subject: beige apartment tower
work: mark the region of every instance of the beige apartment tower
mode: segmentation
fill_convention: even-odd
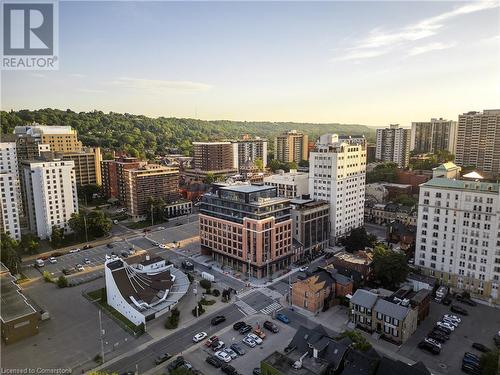
[[[308,135],[303,133],[296,130],[292,130],[277,136],[275,139],[275,147],[274,154],[276,159],[282,162],[294,162],[298,163],[303,160],[308,160]]]
[[[424,122],[412,122],[411,135],[411,149],[419,153],[434,153],[442,150],[446,150],[453,154],[455,153],[456,139],[456,134],[457,122],[449,120],[432,118],[430,121]]]

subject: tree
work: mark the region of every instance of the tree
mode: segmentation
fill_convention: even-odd
[[[83,185],[79,187],[78,192],[80,198],[85,199],[87,203],[91,202],[93,198],[93,195],[96,194],[100,193],[101,189],[100,188],[97,184],[86,184],[88,185]]]
[[[365,227],[361,227],[351,230],[349,235],[342,240],[342,243],[345,247],[348,252],[353,252],[359,250],[363,250],[367,247],[373,247],[373,246],[377,239],[376,236],[367,233]]]
[[[374,248],[373,268],[376,279],[380,281],[385,288],[392,289],[405,280],[409,272],[409,268],[407,264],[406,255],[403,253],[390,250],[383,245],[379,244]]]
[[[298,166],[296,162],[292,161],[293,162],[289,162],[287,166],[288,171],[292,169],[297,170],[298,168]]]
[[[359,351],[365,352],[369,350],[372,346],[360,332],[356,331],[347,330],[343,332],[337,337],[337,340],[341,340],[343,338],[348,337],[353,343],[353,345],[354,349],[361,350]]]
[[[87,234],[92,237],[101,237],[108,234],[112,227],[112,223],[110,219],[100,210],[95,210],[97,211],[92,211],[87,214],[83,213],[73,213],[68,223],[71,229],[79,235],[85,235],[85,219],[87,226]]]
[[[31,255],[36,254],[38,253],[39,239],[39,238],[34,235],[30,233],[26,233],[28,234],[23,235],[19,244],[19,249],[22,253]]]
[[[155,198],[150,196],[147,201],[148,203],[148,220],[151,220],[151,215],[153,215],[153,220],[157,221],[163,218],[163,209],[165,205],[165,201],[161,198]]]
[[[298,167],[309,167],[309,161],[307,160],[301,160],[298,165],[300,166]]]
[[[57,286],[60,288],[64,288],[68,286],[68,282],[67,278],[63,275],[61,275],[57,280]]]
[[[205,177],[204,179],[204,183],[207,184],[212,184],[217,181],[213,173],[212,172],[208,172]]]
[[[402,194],[400,195],[394,199],[394,203],[402,204],[403,206],[412,207],[416,205],[418,201],[414,198],[410,196]]]
[[[181,366],[169,372],[170,375],[192,375],[192,371],[183,366]]]
[[[499,353],[499,349],[494,350],[487,353],[483,353],[480,358],[481,374],[486,375],[498,375],[500,368]]]
[[[384,163],[376,166],[373,171],[366,173],[366,177],[367,183],[380,182],[380,181],[387,182],[394,182],[396,179],[396,171],[398,167],[396,163]]]
[[[211,282],[209,280],[203,279],[201,280],[200,280],[199,284],[202,288],[206,290],[210,290],[211,288]]]
[[[263,160],[259,158],[257,158],[254,163],[257,168],[262,171],[264,169]]]
[[[268,167],[274,172],[278,171],[276,170],[282,169],[282,164],[279,160],[275,159],[273,159],[268,163]]]
[[[62,243],[64,239],[64,229],[54,225],[53,227],[52,225],[51,244],[55,247],[59,247]]]
[[[18,253],[18,245],[17,241],[13,239],[10,235],[2,231],[0,234],[1,246],[1,262],[9,269],[12,274],[18,274],[20,271],[21,261],[20,257]]]

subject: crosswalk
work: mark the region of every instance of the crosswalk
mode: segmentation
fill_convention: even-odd
[[[241,299],[254,293],[258,291],[255,289],[249,289],[243,292],[238,292],[237,297],[237,298]]]
[[[266,314],[271,314],[275,311],[280,310],[282,307],[281,303],[275,302],[260,310],[261,313]]]
[[[241,300],[239,300],[235,302],[241,312],[248,316],[251,315],[256,314],[257,312],[255,309],[245,302]]]

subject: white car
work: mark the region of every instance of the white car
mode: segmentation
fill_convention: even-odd
[[[201,333],[197,333],[193,338],[193,342],[197,343],[201,341],[205,338],[207,337],[207,333],[205,332],[199,332]]]
[[[77,271],[81,272],[84,271],[84,268],[81,264],[77,264],[79,265],[75,265],[77,266],[75,267]]]
[[[158,246],[162,249],[167,249],[168,248],[167,245],[163,244],[161,244]]]
[[[443,317],[441,320],[442,322],[447,323],[455,327],[456,329],[458,326],[458,322],[455,321],[451,319]]]
[[[228,347],[224,349],[225,352],[230,355],[231,358],[234,359],[238,357],[237,353],[230,348]]]
[[[451,324],[444,322],[439,321],[439,322],[436,323],[437,326],[446,328],[452,331],[456,330],[455,329],[455,327]]]
[[[431,338],[426,338],[423,340],[433,345],[439,347],[437,348],[441,348],[441,343],[440,343],[437,341]]]
[[[86,258],[84,260],[85,265],[86,264],[90,264],[91,263],[90,259]]]
[[[306,272],[304,271],[308,270],[308,266],[303,266],[299,268],[300,273],[301,272]]]
[[[446,313],[443,317],[443,318],[448,319],[449,319],[458,323],[461,323],[461,318],[455,315],[447,314]]]
[[[72,249],[68,252],[71,253],[76,253],[80,251],[80,249],[78,248],[74,249]]]
[[[255,341],[250,338],[246,336],[246,337],[243,338],[242,341],[244,344],[252,348],[256,346],[257,345]]]
[[[246,335],[248,336],[247,337],[254,341],[257,345],[258,345],[262,344],[263,340],[259,337],[256,335],[252,333],[250,333]]]
[[[53,264],[57,263],[57,259],[54,257],[49,257],[48,261],[52,264]]]
[[[221,360],[226,363],[229,363],[231,360],[231,356],[227,353],[224,351],[217,351],[215,354],[215,356]]]

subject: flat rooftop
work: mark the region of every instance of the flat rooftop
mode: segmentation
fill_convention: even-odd
[[[273,187],[261,185],[232,185],[230,186],[225,186],[220,188],[220,190],[225,190],[239,192],[247,193],[251,193],[273,189],[276,189]]]
[[[2,263],[0,270],[0,285],[1,293],[0,297],[1,303],[1,321],[6,322],[11,321],[16,319],[36,312],[35,308],[31,305],[21,291],[20,287],[15,283],[15,279],[5,267]]]
[[[460,180],[444,178],[438,177],[440,178],[434,178],[420,185],[422,187],[434,187],[455,189],[459,190],[476,191],[491,193],[498,193],[500,188],[500,184],[496,183],[480,182],[464,180]]]

